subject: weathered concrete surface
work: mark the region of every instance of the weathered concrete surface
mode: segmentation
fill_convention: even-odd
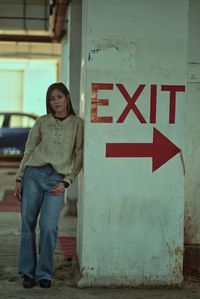
[[[0,299],[14,298],[21,299],[43,298],[66,299],[133,299],[142,299],[146,298],[151,299],[200,299],[200,281],[194,279],[191,281],[187,280],[180,289],[169,289],[165,288],[153,289],[130,289],[126,288],[122,289],[89,288],[80,289],[76,287],[77,271],[77,262],[75,259],[70,263],[64,260],[63,254],[58,245],[55,255],[55,270],[52,288],[47,290],[43,289],[36,285],[33,289],[29,290],[23,288],[17,272],[17,265],[20,230],[20,213],[2,212],[0,214],[0,295]],[[60,235],[74,235],[76,232],[76,217],[67,217],[64,209],[60,218],[59,227]],[[0,183],[0,190],[2,193],[4,189],[12,189],[15,170],[0,169],[0,174],[1,178]]]
[[[185,89],[187,82],[187,42],[188,20],[188,0],[167,1],[163,0],[140,1],[136,0],[83,0],[82,66],[80,110],[84,119],[84,168],[79,209],[80,216],[78,251],[83,278],[80,283],[85,286],[148,286],[180,284],[182,282],[184,197],[184,182],[183,161],[179,154],[158,169],[160,165],[146,157],[146,143],[152,142],[156,127],[180,149],[184,150],[186,96]],[[176,114],[172,113],[168,90],[169,86],[179,90],[176,105]],[[165,154],[168,146],[164,146],[160,153]],[[134,152],[136,144],[139,148],[138,153]],[[153,100],[157,103],[154,110],[152,104]],[[101,15],[103,22],[98,21]]]

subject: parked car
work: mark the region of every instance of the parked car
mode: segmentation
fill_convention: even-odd
[[[34,123],[38,115],[26,113],[12,112],[0,112],[0,160],[20,160],[22,159],[25,148],[26,141],[30,130]]]

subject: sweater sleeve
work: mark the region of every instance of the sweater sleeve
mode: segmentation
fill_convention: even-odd
[[[16,180],[22,180],[24,173],[25,169],[25,165],[29,158],[31,154],[34,150],[36,146],[40,143],[41,139],[40,120],[40,118],[38,118],[35,122],[34,126],[32,128],[29,133],[26,144],[25,149],[24,155],[22,159],[18,170],[16,176]]]
[[[75,141],[74,154],[74,159],[73,168],[71,174],[66,176],[66,177],[63,179],[69,183],[72,183],[80,171],[82,167],[83,155],[83,121],[80,117],[79,120],[77,132]]]

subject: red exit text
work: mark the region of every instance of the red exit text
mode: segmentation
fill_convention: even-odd
[[[119,123],[123,123],[125,120],[128,114],[132,111],[139,121],[139,122],[143,124],[148,123],[144,117],[141,112],[136,105],[136,102],[142,93],[146,85],[141,83],[137,88],[132,96],[128,92],[123,84],[120,83],[115,85],[117,87],[126,103],[125,108],[119,116],[116,122]],[[98,106],[109,106],[109,99],[98,99],[98,90],[113,90],[114,84],[108,83],[92,83],[91,90],[92,88],[91,109],[91,123],[113,123],[113,116],[98,116]],[[177,93],[181,92],[185,92],[185,86],[181,85],[162,85],[158,88],[161,88],[161,91],[169,93],[169,124],[175,123],[176,113],[176,99]],[[156,122],[157,98],[157,93],[158,87],[155,83],[150,86],[150,110],[149,123],[155,124]]]

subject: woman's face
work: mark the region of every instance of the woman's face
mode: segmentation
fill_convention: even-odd
[[[55,113],[55,115],[63,114],[67,114],[68,110],[68,99],[62,92],[57,89],[55,89],[51,92],[50,97],[50,105],[52,109]]]

